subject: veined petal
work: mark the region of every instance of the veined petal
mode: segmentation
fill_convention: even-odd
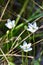
[[[38,26],[37,26],[36,22],[32,22],[34,23],[28,23],[28,27],[27,30],[33,33],[37,30],[38,30]]]
[[[35,21],[33,24],[33,28],[36,29],[38,29],[38,27]]]
[[[32,23],[28,23],[28,27],[31,29],[33,27]]]

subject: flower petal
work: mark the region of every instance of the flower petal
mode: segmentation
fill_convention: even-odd
[[[33,26],[31,23],[28,23],[28,27],[31,29]]]
[[[25,40],[23,43],[23,46],[27,46],[27,42]]]
[[[15,27],[15,20],[12,21],[12,26]]]
[[[12,29],[15,25],[15,20],[11,21],[12,20],[8,19],[6,24],[4,25],[10,29]]]
[[[24,50],[24,52],[28,52],[28,50]]]
[[[27,27],[27,31],[33,32],[31,31],[34,29],[30,28],[32,29],[28,28]]]
[[[12,28],[12,26],[11,22],[7,23],[4,25],[10,29]]]
[[[37,27],[37,25],[35,21],[33,24],[34,27]]]
[[[30,42],[27,46],[29,49],[31,47],[31,43]]]
[[[10,18],[9,20],[8,18],[7,23],[11,22]]]
[[[31,51],[32,49],[33,48],[29,48],[28,51]]]

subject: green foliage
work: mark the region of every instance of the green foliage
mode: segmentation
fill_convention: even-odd
[[[16,1],[12,0],[11,0],[8,5],[6,10],[5,11],[1,21],[0,22],[0,49],[1,47],[3,51],[6,55],[7,53],[10,54],[15,54],[17,52],[18,53],[20,49],[21,52],[20,45],[20,44],[24,43],[22,41],[26,40],[29,44],[30,43],[32,42],[33,44],[32,48],[33,47],[35,46],[34,43],[36,43],[38,41],[40,41],[39,39],[42,39],[41,42],[42,40],[43,42],[43,32],[40,28],[38,31],[35,32],[37,33],[34,33],[34,41],[33,38],[33,32],[32,35],[27,38],[26,37],[32,33],[28,31],[27,32],[28,23],[35,22],[37,22],[38,27],[41,28],[39,27],[43,25],[40,24],[41,21],[43,24],[43,18],[42,20],[43,14],[42,7],[43,5],[43,0],[42,3],[39,4],[42,4],[42,6],[37,3],[36,5],[32,0],[14,0]],[[16,24],[16,26],[10,30],[6,27],[5,24],[7,21],[7,19],[15,20]],[[6,0],[0,0],[0,16],[1,16],[5,8],[5,6],[8,0],[4,1]],[[7,57],[9,61],[8,65],[14,65],[16,64],[12,63],[14,59],[15,58],[11,57],[7,56],[9,57],[5,56]],[[33,55],[35,51],[35,55],[36,55],[36,51],[37,51],[36,47],[34,48],[35,50],[33,51],[32,49],[32,52],[29,52],[27,56],[29,55],[33,56]],[[39,61],[38,60],[34,60],[33,63],[33,65],[40,65]],[[40,45],[42,50],[43,45],[41,44]],[[9,32],[7,35],[7,31],[9,30]],[[5,58],[1,56],[2,59],[3,59]],[[37,46],[38,48],[39,46],[37,44],[36,44]],[[26,55],[25,57],[27,58]],[[13,48],[12,46],[13,44]],[[1,51],[0,54],[1,55]],[[43,27],[42,28],[43,30]],[[39,42],[38,43],[39,45]],[[25,53],[24,54],[25,56]]]
[[[33,63],[33,65],[40,65],[38,60],[34,60]]]
[[[16,65],[14,63],[10,62],[9,61],[8,65]]]

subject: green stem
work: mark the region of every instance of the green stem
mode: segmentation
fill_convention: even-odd
[[[19,15],[16,20],[16,26],[22,14],[25,10],[26,7],[29,0],[26,0],[23,6],[23,7],[20,12]]]
[[[12,33],[12,29],[11,31],[11,39],[13,35]],[[10,42],[12,42],[11,47],[12,49],[13,40]]]
[[[24,65],[24,58],[23,55],[24,57],[24,52],[22,50],[22,65]]]
[[[9,50],[9,44],[7,42],[7,53]],[[7,41],[8,39],[9,32],[7,31],[8,32],[7,35]]]
[[[27,55],[28,55],[26,51],[26,58],[25,63],[26,61],[25,65],[28,65],[28,60]]]

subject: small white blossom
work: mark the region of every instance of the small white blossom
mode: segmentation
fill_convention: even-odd
[[[37,31],[38,29],[38,27],[35,21],[32,25],[32,23],[28,23],[28,27],[27,30],[33,33]]]
[[[23,47],[21,44],[20,47],[24,52],[27,52],[32,50],[31,45],[31,43],[27,44],[27,42],[25,40],[23,43]]]
[[[4,25],[10,29],[13,29],[11,28],[15,27],[15,20],[12,20],[12,21],[9,19],[8,19],[6,24]]]

